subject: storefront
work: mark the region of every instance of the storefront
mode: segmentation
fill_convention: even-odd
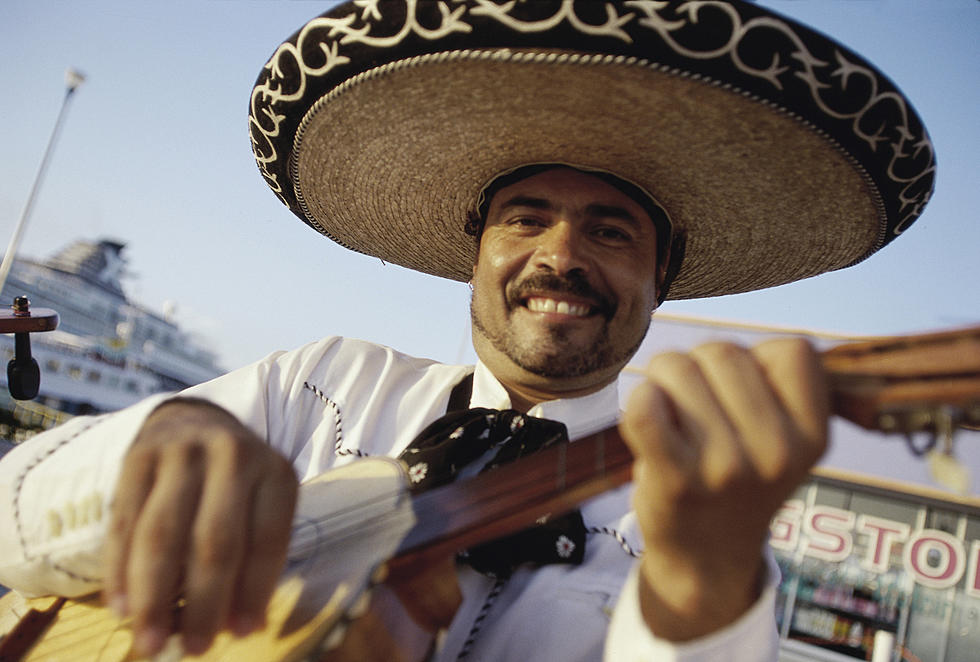
[[[876,633],[880,642],[895,642],[890,659],[927,662],[969,662],[980,657],[980,499],[958,499],[948,493],[818,468],[773,519],[771,544],[783,573],[777,607],[777,618],[782,639],[781,661],[820,660],[844,662],[871,659]]]

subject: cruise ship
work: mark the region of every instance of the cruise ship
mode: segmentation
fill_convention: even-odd
[[[214,352],[193,335],[181,329],[167,312],[154,312],[127,297],[122,282],[127,272],[124,243],[109,239],[75,241],[42,261],[17,257],[0,295],[0,305],[11,305],[15,297],[26,295],[32,308],[53,308],[61,320],[56,331],[31,334],[32,353],[42,371],[39,396],[31,401],[14,400],[7,389],[6,370],[0,374],[0,438],[15,442],[76,415],[106,412],[122,408],[156,392],[178,390],[220,375],[223,371]],[[7,362],[14,356],[14,336],[0,334],[0,354]]]

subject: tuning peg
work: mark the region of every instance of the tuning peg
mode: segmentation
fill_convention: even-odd
[[[326,637],[321,643],[318,651],[320,654],[338,650],[345,640],[350,623],[350,620],[342,620],[337,623],[330,631]]]
[[[40,371],[38,363],[31,355],[30,333],[26,332],[15,333],[15,356],[7,365],[7,375],[8,387],[13,398],[20,400],[29,400],[34,398],[38,395],[40,382]],[[26,302],[26,297],[18,297],[14,307],[17,315],[17,303],[22,299]]]
[[[963,463],[954,456],[939,450],[934,450],[926,457],[931,477],[940,485],[953,492],[965,495],[969,494],[971,479],[970,471]]]
[[[956,493],[965,494],[969,493],[971,478],[968,468],[954,456],[954,438],[956,429],[964,419],[964,413],[961,409],[952,407],[942,407],[937,410],[935,435],[941,446],[934,449],[927,455],[927,461],[930,473],[934,480],[940,485]]]

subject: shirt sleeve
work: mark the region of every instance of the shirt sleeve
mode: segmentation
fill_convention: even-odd
[[[107,524],[109,505],[123,457],[145,419],[167,396],[155,396],[116,414],[76,418],[16,446],[0,462],[0,583],[29,596],[54,594],[73,597],[97,590],[101,587],[100,549]]]
[[[775,661],[778,656],[778,638],[774,615],[776,593],[779,581],[779,570],[771,553],[767,550],[767,578],[760,597],[750,609],[732,624],[712,634],[688,642],[674,643],[656,638],[647,627],[642,617],[639,599],[639,564],[634,564],[613,614],[607,635],[604,659],[611,662],[743,662]]]

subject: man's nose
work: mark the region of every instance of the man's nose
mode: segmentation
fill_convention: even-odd
[[[581,238],[569,222],[559,222],[551,226],[539,236],[540,242],[537,248],[535,258],[537,267],[545,267],[558,274],[567,274],[574,270],[587,271],[587,262]]]

